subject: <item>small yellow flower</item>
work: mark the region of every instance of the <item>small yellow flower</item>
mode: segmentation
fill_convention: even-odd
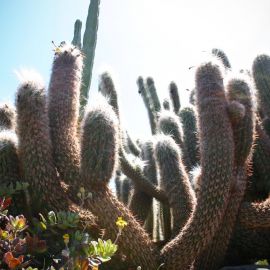
[[[10,218],[11,224],[14,230],[18,231],[22,231],[23,230],[27,227],[26,224],[26,218],[22,215],[18,215],[20,216],[12,217]]]
[[[8,239],[9,235],[8,231],[5,231],[0,229],[0,237],[5,240]]]
[[[60,54],[61,52],[61,51],[60,47],[56,47],[55,49],[54,47],[54,51],[56,54]]]
[[[79,192],[82,194],[86,193],[85,192],[85,188],[84,187],[80,187]]]
[[[117,227],[121,230],[126,226],[129,224],[121,217],[118,217],[117,221],[116,222]]]
[[[63,237],[64,242],[67,246],[68,245],[70,238],[69,234],[64,234]]]

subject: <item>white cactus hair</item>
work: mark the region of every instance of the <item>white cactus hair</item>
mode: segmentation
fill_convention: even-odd
[[[20,83],[20,85],[29,84],[33,84],[38,85],[39,88],[43,88],[44,86],[44,81],[41,75],[35,70],[33,69],[21,68],[19,69],[14,71],[15,74]]]

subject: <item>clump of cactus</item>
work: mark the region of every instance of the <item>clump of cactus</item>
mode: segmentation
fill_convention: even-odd
[[[75,22],[74,46],[63,42],[56,47],[48,92],[34,73],[23,77],[16,94],[16,111],[7,105],[0,106],[0,174],[1,186],[13,192],[0,201],[1,213],[0,248],[3,267],[11,269],[30,267],[41,267],[40,262],[45,259],[47,267],[70,269],[142,269],[155,270],[202,269],[215,270],[229,264],[254,263],[260,259],[269,259],[270,241],[260,241],[270,236],[269,231],[270,221],[269,176],[270,140],[261,122],[267,123],[270,69],[269,56],[259,56],[254,60],[253,75],[259,101],[255,109],[250,83],[246,79],[233,78],[225,85],[225,76],[218,65],[211,62],[204,63],[197,68],[195,79],[194,102],[189,108],[181,108],[178,88],[174,82],[168,87],[171,103],[165,102],[163,110],[153,78],[139,78],[137,84],[147,110],[152,133],[152,137],[145,141],[134,142],[120,122],[120,113],[116,89],[109,73],[103,73],[100,78],[99,92],[107,98],[100,95],[96,103],[82,110],[87,99],[85,88],[85,77],[89,82],[89,74],[93,61],[93,49],[85,39],[82,48],[83,54],[87,55],[84,60],[80,47],[80,22]],[[22,214],[15,217],[7,215],[6,209],[10,195],[14,197],[14,208]],[[213,54],[219,58],[227,70],[231,69],[227,56],[220,50],[214,49]],[[36,253],[41,249],[45,254],[25,255],[25,247]],[[108,187],[113,178],[116,184],[116,194]],[[99,1],[90,1],[95,7],[95,18],[97,18]],[[198,176],[192,176],[193,168],[200,166]]]

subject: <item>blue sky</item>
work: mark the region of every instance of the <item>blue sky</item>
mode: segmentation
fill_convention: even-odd
[[[206,0],[202,1],[194,0],[101,0],[100,16],[98,38],[90,98],[90,102],[97,88],[98,75],[103,71],[107,70],[111,71],[119,91],[123,122],[128,130],[135,136],[141,137],[149,134],[149,126],[146,112],[141,99],[137,92],[136,80],[139,75],[145,76],[152,76],[155,80],[159,94],[162,98],[168,95],[167,87],[171,80],[176,81],[180,89],[182,102],[186,105],[188,92],[184,89],[193,87],[193,72],[187,68],[197,63],[197,59],[206,51],[214,47],[223,49],[227,53],[235,71],[244,68],[250,69],[252,61],[257,54],[262,53],[270,54],[270,37],[269,33],[270,19],[269,13],[270,7],[270,0]],[[38,70],[48,85],[53,54],[51,41],[58,43],[64,40],[72,40],[74,21],[78,18],[85,22],[89,0],[48,0],[44,1],[30,0],[0,0],[0,31],[1,35],[0,50],[1,59],[0,66],[0,101],[13,101],[18,81],[13,71],[22,68],[30,68]]]

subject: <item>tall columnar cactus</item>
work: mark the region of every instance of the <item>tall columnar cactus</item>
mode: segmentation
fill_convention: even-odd
[[[171,82],[169,86],[169,91],[170,97],[173,107],[174,112],[175,112],[177,115],[181,107],[179,95],[177,85],[173,82]]]
[[[220,225],[228,203],[231,181],[233,174],[233,162],[234,150],[233,133],[226,109],[227,103],[225,96],[222,77],[218,68],[209,62],[198,69],[196,75],[196,82],[199,129],[200,142],[201,162],[202,171],[200,176],[200,190],[198,195],[197,206],[193,214],[181,232],[170,242],[163,248],[161,253],[166,265],[167,269],[184,269],[191,266],[194,260],[212,240]]]
[[[130,148],[127,146],[123,136],[120,137],[121,142],[119,150],[120,156],[120,161],[121,168],[123,172],[128,178],[132,179],[137,186],[150,196],[154,197],[165,202],[167,201],[167,197],[165,193],[157,187],[150,181],[148,181],[140,167],[133,164],[128,157],[125,150]],[[109,84],[102,82],[104,77],[102,75],[100,81],[101,85],[100,89],[107,87],[103,91],[102,89],[101,93],[111,96],[117,97],[117,92],[113,84],[113,82],[108,73],[106,76],[110,82]],[[138,80],[139,92],[143,91],[145,95],[143,95],[145,101],[147,101],[146,108],[150,103],[150,99],[149,101],[148,95],[145,89],[143,79],[139,78]],[[119,106],[117,102],[117,98],[113,102],[109,98],[109,104],[112,105],[115,112],[119,112]],[[149,106],[149,112],[154,116],[153,111],[152,113]],[[120,128],[120,135],[123,133],[121,126]],[[156,121],[154,123],[156,126]]]
[[[117,165],[118,149],[119,138],[118,137],[118,121],[108,104],[107,105],[105,100],[102,100],[99,106],[93,107],[88,111],[83,123],[83,128],[81,156],[81,176],[85,185],[95,186],[99,186],[99,180],[103,183],[107,183],[113,175]],[[106,112],[106,107],[108,107]]]
[[[179,113],[180,121],[182,125],[183,135],[183,149],[182,147],[183,154],[182,158],[187,168],[187,171],[189,171],[193,168],[199,164],[199,152],[198,137],[197,130],[196,117],[193,109],[188,107],[182,109]]]
[[[142,77],[139,77],[137,81],[139,95],[140,93],[142,97],[146,108],[148,113],[148,116],[150,123],[151,130],[152,134],[156,134],[157,129],[156,126],[156,120],[155,113],[154,113],[150,98],[146,88],[144,84],[144,81]]]
[[[151,103],[155,113],[159,112],[161,110],[161,106],[157,93],[155,85],[153,78],[149,77],[146,80],[147,88],[149,95]]]
[[[46,102],[45,90],[43,85],[30,79],[22,83],[18,88],[16,104],[18,115],[17,121],[18,127],[17,129],[19,138],[19,155],[22,163],[23,177],[29,182],[34,201],[43,203],[47,201],[49,207],[56,207],[60,204],[57,199],[57,195],[62,196],[58,191],[61,190],[60,183],[57,177],[56,171],[53,165],[52,154],[52,148],[50,140]],[[41,205],[37,207],[40,209]]]
[[[132,215],[112,194],[107,185],[111,177],[116,165],[118,154],[118,148],[119,138],[118,133],[119,129],[118,124],[118,120],[112,108],[108,105],[99,106],[92,108],[86,115],[83,124],[83,130],[81,156],[81,169],[82,181],[84,185],[92,194],[92,198],[87,203],[87,207],[95,214],[99,217],[98,222],[100,227],[106,229],[106,236],[112,239],[115,238],[118,232],[117,227],[112,222],[121,216],[128,222],[129,226],[128,230],[123,231],[118,243],[120,249],[124,249],[129,261],[134,266],[142,265],[140,266],[149,269],[157,269],[157,259],[156,254],[147,235]]]
[[[169,204],[172,210],[173,224],[172,236],[176,236],[184,226],[190,217],[195,207],[195,201],[196,203],[195,195],[190,183],[184,167],[182,164],[179,147],[170,137],[166,136],[161,136],[160,138],[159,136],[155,145],[155,158],[157,163],[157,167],[160,175],[161,186],[168,194],[172,194],[169,197]]]
[[[202,255],[200,259],[196,262],[199,269],[217,269],[222,266],[226,253],[235,225],[240,205],[244,196],[247,184],[247,175],[249,167],[249,163],[251,158],[251,149],[253,142],[253,133],[254,119],[251,96],[249,87],[245,81],[237,79],[232,79],[228,85],[228,100],[233,104],[233,102],[238,102],[244,105],[245,111],[244,117],[240,119],[235,124],[235,119],[233,119],[233,126],[235,146],[234,169],[234,176],[231,189],[232,189],[228,205],[222,223],[211,244]]]
[[[16,112],[14,107],[10,104],[1,104],[0,107],[0,130],[5,129],[14,129],[15,127],[15,122]]]
[[[81,117],[84,112],[84,108],[87,103],[90,88],[91,84],[92,72],[94,60],[97,38],[98,24],[99,12],[100,0],[91,0],[88,11],[85,30],[83,37],[83,42],[81,50],[84,56],[83,62],[84,66],[82,74],[82,82],[80,90],[80,111]],[[80,47],[80,39],[81,23],[77,20],[74,26],[74,32],[73,45]]]
[[[80,156],[79,146],[77,134],[77,130],[79,114],[79,102],[82,67],[82,62],[83,58],[79,50],[74,47],[64,43],[64,45],[56,48],[55,56],[52,69],[52,73],[48,93],[49,91],[49,99],[48,108],[51,137],[53,146],[53,157],[58,171],[62,179],[71,186],[78,185],[80,180],[79,176]]]
[[[109,103],[114,109],[114,110],[118,117],[119,119],[119,112],[118,99],[114,84],[113,83],[112,79],[108,73],[106,72],[102,74],[101,75],[100,77],[99,90],[102,94],[103,95],[109,98]]]
[[[73,35],[72,45],[76,46],[77,48],[81,49],[81,34],[82,22],[80,20],[76,20],[74,26],[74,37]]]
[[[252,71],[254,80],[256,85],[257,91],[258,96],[259,108],[266,117],[270,117],[270,106],[269,108],[270,100],[270,57],[267,55],[261,55],[257,56],[253,63]]]
[[[23,177],[30,185],[30,192],[32,199],[35,203],[32,205],[34,212],[41,209],[41,208],[49,210],[54,209],[66,209],[68,205],[66,205],[65,195],[59,192],[62,189],[53,163],[52,154],[52,147],[50,139],[46,102],[45,90],[43,85],[35,81],[30,79],[25,80],[18,88],[16,103],[18,115],[17,119],[19,142],[19,157],[22,163]]]

